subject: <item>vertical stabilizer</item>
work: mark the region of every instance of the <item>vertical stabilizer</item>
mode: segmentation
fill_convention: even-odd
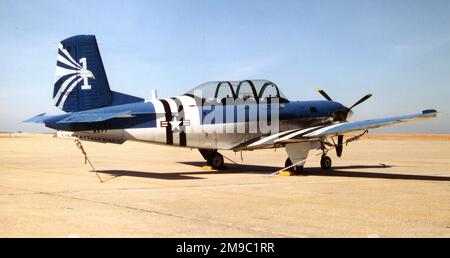
[[[72,112],[107,106],[111,104],[112,95],[103,65],[96,39],[94,35],[79,35],[65,39],[59,43],[56,70],[56,76],[54,86],[53,97],[54,105],[66,112]]]

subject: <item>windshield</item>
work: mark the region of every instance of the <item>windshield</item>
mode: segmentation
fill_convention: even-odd
[[[185,94],[194,97],[199,98],[206,101],[225,102],[227,98],[249,100],[258,102],[267,100],[273,98],[279,98],[279,102],[288,102],[288,100],[273,82],[266,80],[246,80],[242,81],[215,81],[202,84],[189,91]]]

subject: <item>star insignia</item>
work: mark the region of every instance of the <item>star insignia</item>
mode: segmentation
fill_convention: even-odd
[[[172,131],[175,132],[179,132],[181,130],[180,125],[183,122],[178,120],[177,120],[176,116],[173,116],[172,121],[168,122],[170,123],[172,127]]]

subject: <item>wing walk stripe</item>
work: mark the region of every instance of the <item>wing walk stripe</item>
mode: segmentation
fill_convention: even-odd
[[[315,131],[319,130],[328,126],[330,125],[325,125],[323,126],[319,126],[310,130],[309,130],[305,132],[301,132],[303,133],[299,134],[299,136],[303,136],[307,134],[309,134]]]
[[[290,139],[294,137],[300,136],[304,136],[304,135],[315,131],[328,126],[329,125],[324,125],[322,126],[318,126],[310,128],[302,129],[298,131],[297,131],[275,141],[276,142],[281,142]]]
[[[282,137],[288,134],[293,132],[295,129],[294,130],[290,130],[285,132],[280,133],[278,136],[278,137]]]
[[[321,133],[333,128],[337,127],[344,124],[345,123],[342,123],[338,124],[325,126],[321,128],[318,128],[318,130],[315,130],[311,132],[309,132],[303,135],[308,136],[315,136],[321,134]]]
[[[258,141],[258,138],[253,138],[255,139],[251,139],[247,141],[246,141],[234,146],[232,149],[233,150],[238,150],[244,147],[246,147],[252,144],[257,141]]]
[[[171,111],[169,103],[165,100],[163,99],[158,100],[163,104],[165,112],[165,115],[166,121],[170,121],[171,119]],[[168,125],[166,128],[166,144],[170,144],[171,146],[173,143],[173,139],[172,128],[170,123],[168,123]]]
[[[280,139],[280,138],[285,136],[288,134],[292,133],[294,131],[298,131],[295,129],[291,129],[293,130],[290,130],[276,134],[267,136],[267,137],[262,138],[255,142],[249,145],[250,146],[255,146],[263,144],[269,144],[268,142],[277,138]],[[269,143],[272,144],[274,143]]]

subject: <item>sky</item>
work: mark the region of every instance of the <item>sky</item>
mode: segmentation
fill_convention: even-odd
[[[112,1],[68,1],[0,0],[0,81],[0,131],[47,131],[42,124],[26,124],[20,122],[39,113],[57,114],[62,112],[51,104],[58,42],[70,36],[95,33],[111,88],[116,91],[149,98],[151,89],[156,89],[159,97],[169,97],[181,94],[204,82],[214,80],[267,79],[273,81],[290,100],[323,100],[316,90],[320,86],[335,100],[349,107],[368,92],[374,96],[356,108],[352,120],[357,120],[418,113],[423,109],[434,108],[440,112],[437,119],[386,128],[373,132],[394,133],[450,133],[450,27],[450,0],[402,0],[306,1],[246,0]]]

